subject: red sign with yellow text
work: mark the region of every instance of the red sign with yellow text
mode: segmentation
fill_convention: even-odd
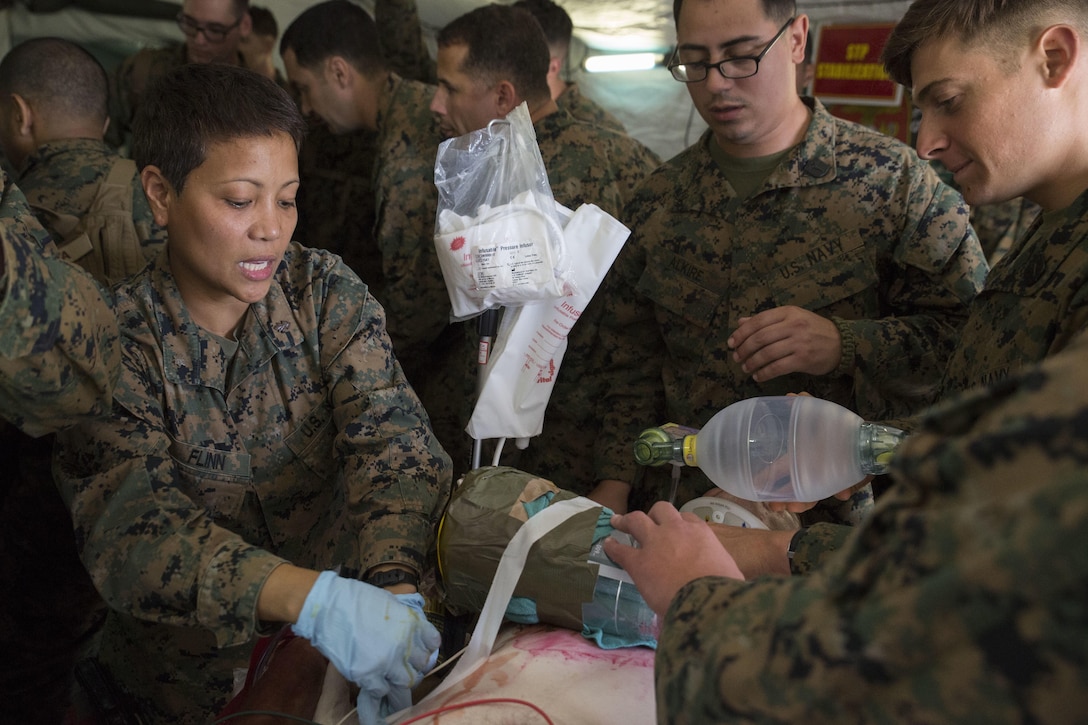
[[[819,26],[813,93],[825,103],[891,106],[901,105],[903,88],[888,77],[880,60],[880,55],[895,23],[875,24],[823,24]]]

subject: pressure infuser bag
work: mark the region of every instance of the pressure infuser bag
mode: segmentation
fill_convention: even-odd
[[[570,263],[565,254],[563,231],[527,108],[524,102],[504,118],[493,121],[485,128],[441,143],[435,163],[435,181],[439,196],[435,238],[436,249],[456,320],[471,318],[489,308],[520,305],[532,301],[562,298],[572,291]]]

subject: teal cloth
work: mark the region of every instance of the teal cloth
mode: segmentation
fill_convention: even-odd
[[[512,596],[505,611],[505,617],[511,621],[522,624],[534,624],[539,622],[535,600],[529,597]]]
[[[644,646],[656,650],[657,641],[655,637],[625,637],[606,632],[600,628],[583,625],[582,636],[596,642],[599,647],[606,650],[640,646]]]

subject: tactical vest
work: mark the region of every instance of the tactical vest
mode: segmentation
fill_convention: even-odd
[[[33,211],[50,228],[56,230],[58,237],[58,251],[61,258],[77,263],[100,282],[111,285],[143,269],[147,262],[142,252],[141,241],[132,217],[132,180],[137,168],[133,160],[118,157],[113,163],[109,173],[102,181],[95,197],[86,213],[80,217],[32,204]]]

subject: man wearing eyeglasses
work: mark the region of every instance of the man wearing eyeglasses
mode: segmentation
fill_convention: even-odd
[[[652,471],[632,490],[636,467],[630,448],[642,428],[668,421],[699,427],[724,406],[748,397],[806,391],[854,409],[867,418],[881,419],[910,414],[930,401],[971,302],[988,270],[961,198],[904,144],[867,128],[832,117],[818,101],[797,95],[796,68],[803,60],[809,23],[791,0],[675,0],[678,46],[668,65],[674,78],[686,84],[695,107],[710,127],[698,142],[658,169],[638,190],[621,218],[634,231],[603,285],[605,307],[595,369],[605,382],[599,405],[603,428],[596,447],[598,485],[590,496],[618,511],[645,507],[669,495],[669,482]],[[808,517],[857,522],[871,505],[871,493],[862,490],[843,509],[830,502]],[[677,506],[715,487],[696,469],[687,469],[681,478]]]
[[[143,49],[123,60],[113,75],[111,93],[111,122],[105,140],[118,147],[125,144],[142,95],[152,81],[178,66],[188,63],[225,63],[235,65],[245,65],[239,46],[242,38],[250,34],[252,22],[248,10],[248,0],[184,0],[177,18],[178,27],[184,35],[184,42],[170,45],[159,49]]]

